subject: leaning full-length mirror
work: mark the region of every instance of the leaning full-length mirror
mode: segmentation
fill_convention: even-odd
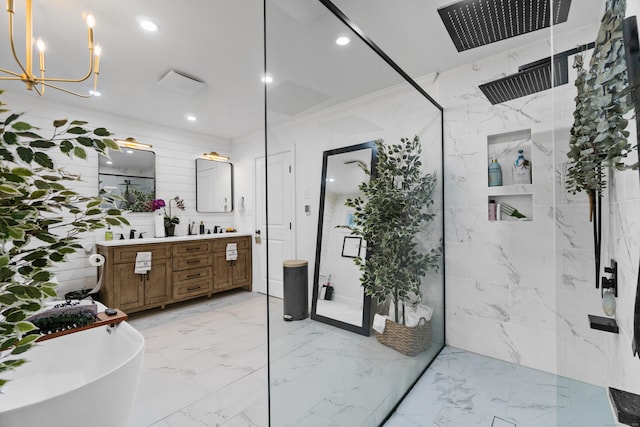
[[[196,161],[196,208],[198,212],[219,213],[229,212],[233,211],[233,165],[228,162],[197,158]]]
[[[370,178],[366,171],[374,171],[376,156],[375,144],[370,142],[342,148],[325,151],[323,157],[315,267],[312,302],[312,319],[326,323],[364,335],[369,335],[370,307],[370,297],[365,296],[360,280],[361,272],[354,262],[354,258],[366,259],[366,244],[360,237],[354,236],[346,226],[352,225],[354,211],[346,206],[345,201],[362,195],[358,185]]]
[[[122,151],[110,151],[109,157],[99,156],[99,189],[101,193],[105,192],[114,195],[120,196],[124,199],[118,202],[118,208],[135,212],[144,212],[149,210],[148,205],[155,197],[155,152],[130,148],[123,148]]]

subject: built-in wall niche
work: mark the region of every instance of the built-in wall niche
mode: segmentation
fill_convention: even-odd
[[[488,219],[491,221],[529,221],[533,220],[533,194],[502,194],[500,195],[489,195],[487,201],[489,208]],[[490,204],[493,200],[496,204],[495,209],[496,209],[495,220],[490,211],[491,207]],[[520,214],[524,216],[524,218],[520,218]],[[515,212],[512,211],[513,208]]]
[[[496,158],[502,169],[502,187],[507,187],[515,185],[512,173],[512,167],[517,158],[519,150],[523,150],[524,157],[530,162],[531,172],[531,182],[533,182],[534,176],[534,169],[535,163],[532,158],[532,137],[531,129],[520,130],[496,134],[487,136],[487,166],[489,166],[492,160]],[[527,190],[527,183],[522,190]],[[489,177],[487,173],[487,183],[489,183]],[[524,184],[518,184],[519,186]]]
[[[528,221],[533,220],[533,185],[535,161],[532,157],[532,136],[531,129],[520,130],[488,135],[487,140],[487,157],[488,219],[506,221]],[[519,154],[519,150],[522,150],[525,159],[529,161],[530,175],[530,183],[523,184],[514,182],[514,175],[513,166]],[[493,160],[497,160],[501,170],[501,185],[492,185],[496,182],[491,176],[490,167]],[[490,201],[495,201],[496,215],[492,215]]]

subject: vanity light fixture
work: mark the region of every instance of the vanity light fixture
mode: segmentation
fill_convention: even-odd
[[[208,160],[221,161],[230,161],[230,157],[221,155],[216,152],[213,151],[209,153],[204,153],[201,157]]]
[[[25,63],[20,61],[15,48],[14,31],[14,0],[7,0],[6,10],[9,16],[9,41],[12,54],[19,67],[20,71],[16,72],[0,67],[0,71],[9,76],[0,76],[0,80],[21,81],[26,85],[27,90],[34,90],[38,95],[42,96],[48,87],[83,98],[90,98],[93,94],[83,94],[58,86],[57,83],[78,83],[86,80],[93,75],[94,79],[93,91],[97,91],[97,80],[99,73],[99,61],[101,52],[99,46],[94,44],[93,30],[95,25],[95,19],[92,14],[85,17],[88,28],[89,70],[84,76],[78,79],[58,78],[45,78],[45,54],[46,46],[42,39],[38,38],[35,43],[33,41],[33,19],[32,0],[25,0],[26,8],[25,18],[26,40]],[[40,77],[33,73],[33,45],[38,49]]]
[[[146,150],[153,148],[151,144],[140,143],[133,138],[129,137],[124,140],[120,140],[116,139],[115,142],[121,147]]]
[[[340,46],[344,46],[350,43],[350,39],[349,38],[345,36],[341,36],[336,39],[336,44]]]

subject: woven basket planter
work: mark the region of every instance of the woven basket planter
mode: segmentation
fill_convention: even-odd
[[[386,319],[384,333],[381,334],[377,332],[375,334],[378,341],[383,344],[394,349],[399,352],[409,356],[414,356],[425,350],[429,345],[431,337],[431,324],[424,318],[420,318],[418,325],[411,327],[405,326],[388,319]]]

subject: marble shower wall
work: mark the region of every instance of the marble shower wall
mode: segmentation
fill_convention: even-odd
[[[550,47],[547,43],[541,43],[444,72],[439,76],[440,100],[445,110],[445,201],[447,341],[449,345],[550,372],[556,372],[557,347],[556,342],[556,304],[553,203],[553,123],[552,98],[549,91],[492,106],[478,88],[479,84],[516,72],[518,66],[548,56]],[[504,188],[489,190],[487,136],[522,130],[531,130],[531,157],[533,182],[530,186],[512,189],[515,193],[533,193],[529,208],[534,220],[488,222],[487,201],[494,190],[503,193],[512,192]],[[515,151],[513,157],[502,163],[503,175],[510,174],[510,162],[515,161]]]
[[[445,173],[446,301],[447,341],[449,345],[598,385],[614,386],[638,393],[640,385],[640,361],[631,357],[632,322],[640,245],[640,192],[637,171],[611,174],[605,202],[603,266],[612,258],[618,260],[621,280],[616,317],[621,330],[619,335],[590,329],[587,314],[603,315],[599,290],[595,290],[592,226],[589,221],[586,195],[569,195],[564,187],[569,132],[573,119],[575,89],[573,83],[492,107],[478,88],[479,84],[516,72],[518,66],[550,55],[550,43],[538,43],[441,73],[438,80],[440,95],[438,99],[445,109]],[[533,184],[523,188],[494,190],[487,187],[488,135],[531,129]],[[523,192],[532,193],[533,220],[525,222],[489,222],[487,218],[487,200],[492,193]],[[554,52],[560,52],[595,39],[599,25],[595,24],[570,33],[554,33]],[[510,173],[509,164],[502,163],[503,174]],[[570,67],[570,83],[576,75]],[[635,135],[632,131],[631,139],[635,146]]]

